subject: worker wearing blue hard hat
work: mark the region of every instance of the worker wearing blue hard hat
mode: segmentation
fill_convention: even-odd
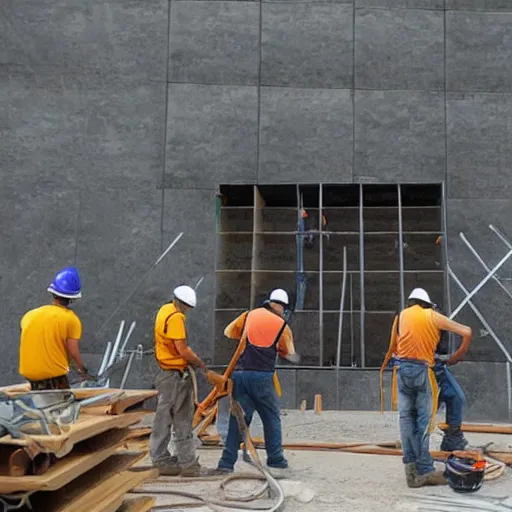
[[[52,295],[52,303],[30,310],[21,319],[21,329],[19,373],[28,380],[31,385],[32,390],[69,389],[68,375],[70,358],[75,362],[78,372],[83,378],[87,378],[88,372],[82,360],[79,347],[79,343],[82,333],[82,326],[79,317],[68,307],[72,302],[81,297],[81,282],[78,270],[74,267],[67,267],[57,273],[47,290]]]

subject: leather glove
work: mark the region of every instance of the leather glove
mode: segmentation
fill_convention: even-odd
[[[225,385],[225,381],[224,377],[216,372],[210,370],[206,370],[206,378],[208,382],[214,386],[221,388]]]

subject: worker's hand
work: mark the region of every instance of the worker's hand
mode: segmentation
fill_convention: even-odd
[[[225,384],[225,378],[221,375],[216,372],[207,369],[206,374],[206,378],[208,382],[214,386],[220,387],[222,388]]]
[[[96,376],[90,373],[86,367],[84,367],[84,368],[80,370],[79,368],[78,373],[82,381],[90,381],[95,380],[98,378]]]
[[[284,358],[285,359],[290,362],[294,364],[298,364],[299,363],[301,359],[299,354],[295,353],[296,354],[289,355],[285,355]]]

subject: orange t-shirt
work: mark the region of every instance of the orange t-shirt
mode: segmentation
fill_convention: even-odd
[[[399,316],[399,325],[396,343],[396,357],[424,361],[433,367],[435,360],[435,351],[440,338],[440,330],[436,325],[434,309],[425,309],[420,306],[416,305],[402,311]],[[396,333],[396,328],[397,318],[393,325],[394,333]]]
[[[276,314],[269,311],[265,308],[261,307],[248,312],[244,312],[225,328],[224,335],[231,339],[241,339],[244,323],[248,338],[251,344],[263,348],[271,346],[283,325],[283,319]],[[281,335],[277,345],[278,352],[281,356],[294,355],[295,351],[292,331],[287,324]]]

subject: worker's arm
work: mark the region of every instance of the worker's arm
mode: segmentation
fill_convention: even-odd
[[[472,338],[472,329],[468,326],[458,323],[435,311],[433,311],[433,319],[436,326],[439,330],[445,330],[460,335],[462,338],[462,342],[460,347],[455,353],[451,355],[447,363],[451,365],[455,364],[461,360],[467,352]]]
[[[296,356],[295,347],[293,340],[293,335],[292,331],[289,326],[286,326],[277,344],[277,352],[279,356],[294,362],[292,356]]]
[[[245,312],[240,315],[227,326],[224,331],[224,336],[230,339],[234,339],[238,340],[241,338],[246,319],[248,312]]]
[[[189,364],[193,366],[198,367],[204,370],[206,369],[206,365],[195,353],[187,344],[187,342],[184,338],[180,340],[174,340],[174,343],[177,350],[181,357],[186,360]]]
[[[381,372],[386,368],[396,351],[397,345],[397,338],[398,340],[397,332],[397,328],[398,314],[394,320],[392,328],[390,341],[388,350],[386,354],[383,362],[381,368]]]
[[[82,360],[79,347],[79,339],[69,338],[66,341],[67,352],[69,356],[76,364],[78,368],[81,373],[85,373],[85,367]]]

